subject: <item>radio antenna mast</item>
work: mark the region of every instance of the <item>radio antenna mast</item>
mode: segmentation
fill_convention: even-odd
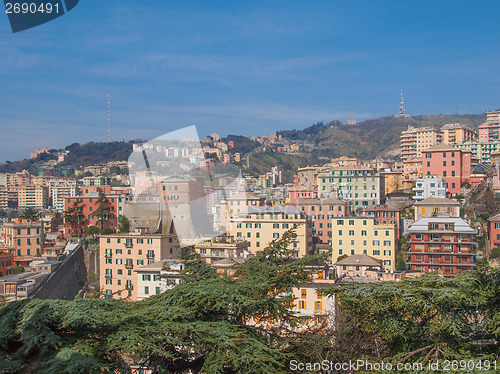
[[[107,103],[107,131],[108,129],[107,136],[107,141],[109,144],[110,140],[110,95],[109,90],[108,88]]]

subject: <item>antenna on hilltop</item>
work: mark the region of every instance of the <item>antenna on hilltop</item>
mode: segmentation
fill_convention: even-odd
[[[107,128],[108,132],[107,137],[107,141],[109,144],[110,140],[110,95],[109,90],[108,88],[107,103],[107,123],[108,127]]]
[[[399,110],[399,115],[400,117],[404,117],[405,115],[404,102],[403,95],[403,91],[401,88],[401,96]]]

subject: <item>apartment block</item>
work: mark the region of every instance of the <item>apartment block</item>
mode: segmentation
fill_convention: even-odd
[[[17,187],[18,197],[18,207],[45,207],[49,205],[49,191],[48,187],[44,186],[36,185],[22,185]]]
[[[337,262],[338,257],[344,255],[358,255],[365,254],[382,261],[384,268],[391,270],[395,270],[397,241],[396,228],[394,224],[377,224],[375,217],[346,217],[345,219],[333,219],[332,248],[332,263]]]
[[[68,197],[75,196],[77,195],[77,184],[75,179],[57,178],[51,178],[48,182],[50,205],[55,209],[59,211],[64,211],[64,199]]]
[[[38,221],[34,222],[19,219],[15,221],[6,223],[0,226],[0,245],[14,250],[16,264],[27,265],[31,262],[33,256],[39,256],[42,254],[43,244],[43,231],[42,222]]]
[[[472,164],[477,164],[479,163],[491,165],[492,161],[491,155],[495,153],[500,151],[500,140],[495,140],[487,142],[473,141],[469,141],[454,145],[457,148],[468,150],[471,152],[471,159]]]
[[[229,229],[229,223],[233,218],[237,217],[240,212],[250,207],[256,207],[265,205],[265,198],[249,192],[238,192],[236,193],[231,193],[227,199],[221,201],[220,210],[220,227],[225,229]]]
[[[317,199],[309,198],[302,198],[289,203],[288,206],[292,206],[307,216],[305,217],[311,220],[313,235],[320,239],[324,243],[331,244],[332,238],[332,219],[336,217],[344,217],[350,215],[351,211],[351,205],[346,201],[340,200],[331,196],[330,198],[321,198]]]
[[[95,186],[102,187],[100,186],[110,185],[110,179],[109,177],[99,176],[87,176],[82,179],[82,182],[84,186]]]
[[[416,158],[411,158],[404,161],[403,164],[403,179],[406,181],[415,181],[420,178],[422,178],[422,158],[420,157],[414,157]]]
[[[9,206],[9,193],[8,189],[4,187],[0,187],[0,209],[7,209]]]
[[[242,238],[236,238],[233,236],[224,235],[222,236],[214,237],[202,242],[196,243],[194,247],[195,252],[201,256],[202,260],[210,264],[228,258],[234,259],[237,258],[245,258],[248,254],[248,242]]]
[[[138,293],[137,274],[133,270],[146,265],[150,265],[157,261],[165,259],[180,259],[180,249],[175,235],[150,234],[144,233],[138,230],[133,234],[122,234],[104,235],[99,238],[99,261],[100,287],[105,293],[107,297],[120,298],[132,301],[138,301]]]
[[[458,144],[467,141],[477,141],[478,137],[478,132],[475,130],[465,125],[458,123],[444,125],[441,129],[442,135],[442,143],[447,144]]]
[[[401,135],[401,159],[404,161],[422,156],[422,151],[434,145],[441,143],[442,139],[442,133],[434,127],[428,127],[416,128],[410,125],[409,125],[407,130],[403,131]]]
[[[364,207],[380,205],[385,202],[385,176],[377,173],[374,169],[360,165],[356,166],[347,166],[331,168],[329,171],[325,171],[318,174],[318,197],[335,197],[339,199],[349,201],[353,210],[359,210]]]
[[[371,217],[375,219],[375,224],[379,225],[383,224],[384,225],[388,224],[395,225],[396,231],[396,236],[399,241],[401,234],[401,212],[398,208],[385,205],[374,207],[369,207],[362,210],[361,217]]]
[[[478,138],[479,142],[485,142],[496,141],[500,140],[499,138],[500,128],[500,121],[496,120],[492,121],[488,121],[480,125],[478,129],[479,133],[479,134]]]
[[[413,197],[414,200],[419,201],[423,200],[429,197],[446,198],[446,183],[445,179],[436,177],[435,175],[429,175],[424,178],[418,179],[415,186],[413,190],[415,194]]]
[[[476,231],[464,220],[458,217],[436,217],[432,218],[423,218],[415,222],[408,230],[410,234],[410,247],[408,255],[409,259],[407,263],[410,269],[425,272],[438,271],[448,275],[452,275],[464,270],[472,270],[476,268],[476,256],[473,252],[475,245],[475,237]]]
[[[456,196],[461,193],[461,188],[463,183],[469,180],[471,173],[471,153],[469,150],[459,149],[443,144],[439,144],[425,150],[422,162],[422,168],[424,176],[436,175],[440,178],[444,178],[447,185],[447,195]]]
[[[302,257],[310,253],[313,247],[312,234],[312,226],[310,220],[306,218],[306,215],[293,207],[271,206],[273,207],[251,207],[241,212],[238,217],[233,219],[230,234],[236,237],[245,239],[248,243],[248,250],[254,253],[263,249],[274,240],[278,239],[287,231],[291,229],[295,229],[296,236],[289,245],[289,249],[294,252],[296,257]]]

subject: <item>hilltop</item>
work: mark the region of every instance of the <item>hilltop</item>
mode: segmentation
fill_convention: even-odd
[[[408,118],[384,117],[362,121],[355,125],[347,125],[335,120],[327,124],[320,122],[300,130],[280,130],[275,133],[282,138],[271,144],[262,144],[253,138],[237,135],[229,135],[220,140],[226,142],[233,141],[235,146],[228,152],[241,154],[243,158],[239,166],[245,171],[255,175],[262,174],[269,171],[272,166],[277,166],[282,171],[286,182],[291,182],[298,167],[322,163],[333,157],[347,156],[363,159],[386,158],[398,159],[400,135],[409,125],[420,127],[433,125],[438,128],[447,123],[461,123],[476,128],[486,119],[485,114],[479,115],[435,115],[417,116]],[[65,148],[69,153],[64,162],[57,165],[72,168],[103,163],[111,161],[126,161],[132,151],[133,142],[144,142],[144,140],[130,140],[119,142],[90,142],[85,144],[73,143]],[[0,164],[0,172],[16,172],[24,169],[34,172],[39,165],[50,160],[55,160],[58,150],[54,149],[47,154],[43,154],[34,159],[28,159]],[[278,146],[300,145],[303,149],[298,153],[277,153]]]

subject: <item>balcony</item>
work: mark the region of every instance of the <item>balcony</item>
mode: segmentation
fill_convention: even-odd
[[[105,275],[105,278],[111,278],[112,276],[113,275],[109,273],[105,273],[104,277]]]
[[[106,258],[111,258],[112,257],[112,253],[105,253],[104,256]]]
[[[127,290],[133,290],[133,285],[131,284],[127,284],[126,287]]]
[[[131,242],[126,242],[125,245],[126,248],[132,248],[133,247],[133,243]]]
[[[125,266],[126,269],[132,269],[133,268],[133,264],[131,263],[126,263]]]
[[[155,257],[154,251],[153,253],[147,253],[146,257],[148,258],[146,259],[154,259]]]

